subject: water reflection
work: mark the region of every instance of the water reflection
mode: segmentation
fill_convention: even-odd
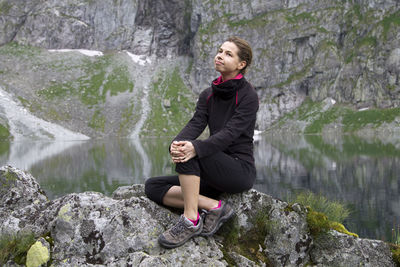
[[[385,143],[379,140],[372,140],[368,141],[352,136],[345,136],[326,138],[319,136],[300,136],[283,138],[270,136],[268,139],[264,139],[256,144],[256,152],[258,175],[256,189],[267,193],[279,198],[286,199],[300,190],[308,190],[314,193],[319,193],[332,200],[338,200],[346,203],[351,207],[352,215],[345,223],[348,228],[363,237],[390,240],[393,225],[400,225],[400,150],[396,148],[399,142]]]
[[[154,139],[147,139],[140,142],[133,139],[105,139],[101,140],[75,141],[21,141],[8,144],[3,142],[0,148],[0,165],[8,164],[30,172],[36,178],[47,195],[51,199],[73,192],[98,191],[110,195],[118,186],[139,183],[143,183],[147,177],[164,173],[171,173],[172,165],[168,158],[167,149],[170,140]]]
[[[255,156],[258,174],[255,189],[285,200],[302,190],[307,190],[324,195],[329,199],[345,202],[351,206],[353,213],[345,223],[348,228],[363,237],[390,240],[393,224],[400,225],[400,154],[399,143],[395,141],[384,143],[378,140],[363,140],[350,136],[335,136],[331,137],[313,136],[302,136],[280,137],[269,136],[262,138],[255,143]],[[96,191],[109,195],[119,186],[145,182],[146,177],[173,173],[174,167],[168,156],[168,146],[171,138],[145,138],[141,139],[113,139],[78,141],[36,141],[0,142],[0,165],[9,164],[28,171],[36,178],[47,195],[51,199],[73,192]]]

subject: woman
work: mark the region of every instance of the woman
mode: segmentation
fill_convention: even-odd
[[[219,48],[214,60],[214,66],[216,71],[220,72],[221,76],[213,81],[210,87],[205,90],[200,94],[193,117],[175,138],[170,146],[170,153],[172,160],[176,165],[177,176],[167,176],[150,178],[146,181],[145,190],[147,196],[160,205],[185,209],[178,223],[161,235],[158,240],[161,245],[167,248],[177,247],[183,244],[191,238],[198,235],[209,236],[215,233],[223,223],[233,215],[234,211],[230,204],[217,198],[222,193],[239,193],[252,188],[256,175],[253,154],[253,138],[257,112],[259,103],[257,94],[252,86],[243,76],[250,65],[252,60],[252,49],[245,40],[235,36],[227,39]],[[210,135],[206,140],[196,140],[208,124]],[[206,215],[200,217],[198,209],[204,210]]]

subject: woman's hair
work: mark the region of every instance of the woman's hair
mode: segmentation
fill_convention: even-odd
[[[241,61],[245,61],[246,62],[246,66],[240,71],[241,74],[245,74],[247,70],[247,66],[248,67],[251,65],[252,61],[252,51],[251,47],[247,41],[236,36],[230,36],[226,41],[234,43],[239,49],[238,55]]]

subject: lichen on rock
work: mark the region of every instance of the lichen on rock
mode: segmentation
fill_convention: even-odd
[[[182,246],[174,249],[166,249],[159,246],[157,239],[160,234],[174,224],[179,217],[178,211],[159,206],[145,197],[143,185],[134,185],[117,189],[111,198],[97,192],[87,192],[76,194],[70,194],[48,202],[34,201],[11,201],[9,206],[0,206],[1,234],[12,232],[16,234],[28,228],[37,236],[49,236],[52,244],[44,248],[49,243],[36,242],[29,252],[29,266],[48,261],[46,251],[50,252],[52,264],[59,266],[79,266],[138,265],[149,266],[153,264],[163,266],[223,266],[229,265],[269,266],[306,266],[311,263],[320,266],[336,266],[351,259],[351,267],[368,263],[372,266],[382,263],[386,266],[394,266],[389,247],[383,241],[363,239],[330,230],[316,236],[310,233],[307,219],[308,209],[298,204],[292,205],[252,189],[241,194],[225,195],[221,197],[232,203],[237,214],[213,236],[208,238],[199,236],[193,238]],[[41,194],[40,186],[36,188],[33,177],[12,167],[4,167],[25,185],[30,184],[32,192],[28,197]]]
[[[26,266],[29,267],[38,267],[43,265],[50,261],[50,246],[48,242],[43,238],[40,238],[39,240],[34,243],[28,251],[27,254]]]

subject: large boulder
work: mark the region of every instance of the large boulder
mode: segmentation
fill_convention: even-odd
[[[8,185],[8,189],[0,191],[2,200],[7,199],[8,204],[0,206],[1,234],[14,233],[30,230],[37,236],[51,237],[51,261],[56,266],[176,266],[226,266],[230,264],[244,266],[304,266],[311,264],[322,266],[357,266],[394,266],[389,248],[385,242],[352,237],[333,231],[326,233],[323,238],[316,238],[311,235],[307,223],[307,209],[298,204],[289,205],[268,195],[253,190],[240,194],[222,196],[231,202],[236,211],[236,216],[228,222],[212,237],[195,237],[182,246],[174,249],[165,249],[159,246],[157,239],[160,234],[175,223],[179,216],[179,211],[165,208],[158,205],[146,198],[143,185],[137,185],[122,187],[116,190],[111,197],[95,192],[73,193],[49,202],[31,175],[10,166],[5,166],[0,169],[0,183]],[[29,257],[30,261],[36,261],[32,252]],[[9,193],[18,191],[30,193],[22,194]],[[42,245],[45,239],[39,238]],[[14,265],[10,260],[9,265]]]

